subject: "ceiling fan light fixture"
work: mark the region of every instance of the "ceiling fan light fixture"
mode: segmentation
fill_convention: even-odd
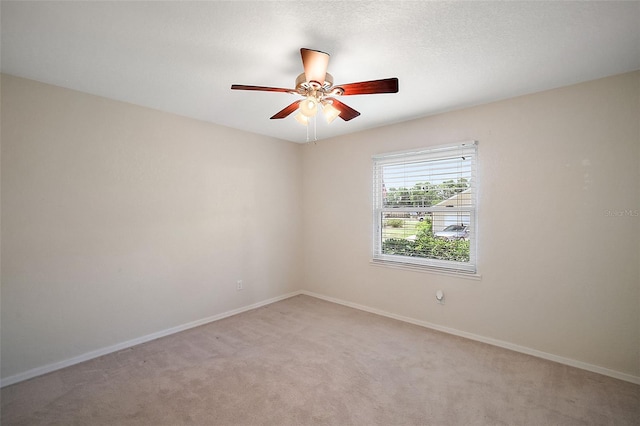
[[[303,100],[300,104],[300,112],[307,117],[313,117],[317,113],[318,103],[317,99],[313,96],[309,96]]]
[[[322,106],[323,112],[323,114],[328,124],[332,123],[340,114],[340,111],[331,104],[332,103],[327,102],[323,102]]]
[[[398,81],[397,77],[351,83],[334,86],[334,78],[327,70],[329,59],[328,53],[312,49],[300,48],[304,72],[297,76],[294,89],[275,87],[234,84],[230,85],[232,90],[244,90],[287,93],[301,97],[273,115],[270,119],[283,119],[294,113],[296,121],[307,127],[307,142],[309,138],[309,121],[317,115],[319,109],[321,109],[326,121],[330,124],[338,117],[346,122],[358,117],[360,113],[339,100],[340,96],[392,93],[398,93]],[[316,123],[314,118],[313,127],[315,133]]]
[[[302,112],[298,112],[295,116],[296,121],[302,125],[306,126],[308,125],[309,117],[305,116]]]

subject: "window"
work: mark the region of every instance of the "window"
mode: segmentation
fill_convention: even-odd
[[[373,156],[374,176],[374,249],[373,258],[375,262],[426,267],[459,272],[476,273],[476,193],[477,183],[476,172],[477,142],[468,142],[459,144],[405,152],[384,154]]]

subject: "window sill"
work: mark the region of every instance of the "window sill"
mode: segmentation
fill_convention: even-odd
[[[372,259],[369,264],[373,266],[412,271],[416,272],[433,274],[473,280],[481,280],[483,275],[462,271],[456,271],[437,268],[404,263]]]

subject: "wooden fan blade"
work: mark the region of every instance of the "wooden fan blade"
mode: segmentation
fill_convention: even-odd
[[[339,85],[335,86],[335,88],[344,90],[343,91],[342,95],[361,95],[368,94],[391,93],[398,93],[398,78],[388,78],[386,79],[376,80]]]
[[[339,117],[343,119],[344,121],[348,121],[359,116],[360,112],[357,111],[345,104],[341,102],[334,98],[330,98],[334,107],[340,111]]]
[[[324,52],[316,50],[302,48],[300,49],[306,80],[308,82],[316,82],[323,86],[326,74],[330,55]]]
[[[269,118],[272,119],[280,119],[284,118],[288,116],[293,112],[298,109],[299,103],[303,100],[298,100],[291,104],[286,107],[271,117]]]
[[[280,88],[270,87],[259,86],[245,85],[241,85],[233,84],[231,87],[232,90],[248,90],[259,91],[278,92],[293,93],[297,92],[293,89]]]

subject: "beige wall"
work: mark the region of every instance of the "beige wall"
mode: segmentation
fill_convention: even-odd
[[[300,288],[300,231],[301,163],[298,145],[38,83],[2,75],[2,258],[1,353],[3,378],[68,359],[96,350],[292,292]],[[236,279],[244,279],[244,291],[235,290]]]
[[[425,322],[635,376],[640,377],[640,216],[615,216],[616,212],[640,210],[640,73],[637,72],[412,121],[321,142],[304,151],[304,217],[305,289],[319,294]],[[478,252],[480,280],[370,266],[372,221],[371,202],[372,154],[475,139],[479,141],[479,241]],[[446,304],[436,304],[435,290],[444,290]]]
[[[633,73],[431,117],[308,145],[297,145],[13,77],[2,76],[2,221],[1,353],[3,378],[78,356],[85,353],[302,289],[435,325],[505,342],[640,377],[640,217],[614,215],[620,211],[640,209],[640,73]],[[481,281],[371,266],[371,158],[373,154],[472,139],[479,140],[479,269]],[[435,289],[445,290],[446,305],[435,304]],[[234,290],[239,277],[246,283],[243,292]]]

